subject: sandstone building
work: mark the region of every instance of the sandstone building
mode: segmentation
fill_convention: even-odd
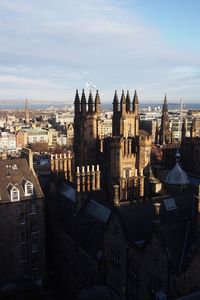
[[[11,282],[15,280],[31,279],[38,284],[42,284],[45,279],[45,239],[44,216],[44,196],[37,178],[32,168],[28,164],[26,159],[15,159],[9,160],[0,160],[0,180],[1,184],[0,191],[0,241],[0,282],[2,288],[2,283]]]

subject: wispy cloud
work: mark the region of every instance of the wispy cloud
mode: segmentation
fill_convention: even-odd
[[[105,101],[111,100],[114,88],[121,88],[124,84],[131,89],[138,88],[144,100],[158,99],[167,89],[173,97],[178,97],[183,91],[189,96],[189,89],[193,89],[195,95],[199,78],[195,67],[200,66],[200,60],[196,53],[192,55],[184,51],[180,52],[171,45],[166,43],[158,28],[149,27],[132,10],[128,10],[128,1],[108,0],[45,0],[41,1],[37,0],[32,1],[20,0],[16,2],[9,0],[0,0],[0,99],[6,96],[7,91],[9,97],[25,97],[28,90],[29,96],[32,92],[35,97],[46,99],[73,99],[75,87],[83,88],[86,80],[92,80],[99,88],[105,96]],[[194,80],[187,79],[188,76]]]

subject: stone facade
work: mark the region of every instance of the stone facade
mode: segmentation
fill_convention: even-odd
[[[0,201],[0,237],[1,241],[0,250],[0,282],[4,282],[16,279],[31,278],[35,281],[40,284],[45,280],[45,239],[44,216],[44,197],[38,181],[33,171],[31,171],[25,159],[19,159],[17,160],[6,160],[0,161],[0,178],[1,182]]]

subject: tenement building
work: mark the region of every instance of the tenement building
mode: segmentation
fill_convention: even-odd
[[[6,160],[8,159],[0,161],[0,232],[0,285],[3,291],[2,285],[17,280],[21,282],[26,279],[31,279],[38,284],[42,284],[45,274],[45,249],[44,214],[44,196],[37,178],[32,167],[28,165],[26,159],[18,159]]]

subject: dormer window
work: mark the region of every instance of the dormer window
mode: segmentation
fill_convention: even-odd
[[[10,196],[11,202],[20,201],[20,196],[19,189],[14,186],[15,185],[9,184],[7,188],[8,191]]]
[[[33,195],[33,184],[31,182],[27,181],[25,185],[25,194],[26,196]]]
[[[24,192],[25,196],[29,196],[33,195],[33,184],[29,181],[24,178],[22,181],[22,185]]]

